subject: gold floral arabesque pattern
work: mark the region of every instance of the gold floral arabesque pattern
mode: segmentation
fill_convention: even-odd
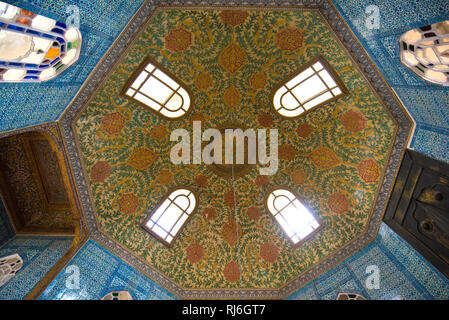
[[[359,235],[367,225],[395,129],[395,125],[317,11],[279,11],[259,10],[238,11],[166,9],[157,13],[96,94],[77,122],[76,128],[101,230],[184,288],[279,288]],[[278,174],[268,177],[259,176],[258,167],[236,181],[236,196],[234,200],[230,179],[217,176],[205,165],[174,166],[169,160],[169,153],[173,143],[168,140],[171,130],[182,128],[191,131],[194,119],[201,121],[203,128],[216,128],[225,123],[239,123],[248,128],[279,128],[280,161]],[[312,111],[303,117],[286,120],[271,109],[270,93],[276,85],[305,63],[320,54],[329,62],[349,89],[350,95]],[[191,113],[184,119],[176,121],[165,120],[121,96],[119,92],[134,71],[147,56],[151,56],[183,81],[193,91],[194,101]],[[181,185],[190,185],[198,193],[199,207],[170,250],[141,229],[139,225],[169,189]],[[275,185],[286,185],[294,189],[324,225],[323,230],[296,250],[264,207],[264,195]]]

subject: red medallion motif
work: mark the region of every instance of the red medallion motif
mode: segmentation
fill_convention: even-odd
[[[149,167],[153,162],[157,156],[157,155],[145,147],[141,147],[134,150],[131,155],[127,160],[127,164],[138,170],[143,170]]]
[[[345,129],[352,132],[358,132],[362,130],[366,127],[366,120],[362,114],[359,112],[350,110],[342,114],[341,118],[341,122]]]
[[[267,82],[267,76],[263,73],[262,72],[255,74],[251,75],[250,79],[249,80],[250,87],[257,90],[257,89],[261,89],[264,88]]]
[[[164,125],[155,125],[151,130],[151,135],[154,139],[158,140],[162,140],[168,137],[168,130],[166,126]]]
[[[226,105],[232,110],[233,110],[236,105],[240,102],[241,97],[239,91],[232,85],[224,91],[223,96],[223,100]]]
[[[163,169],[159,171],[157,178],[158,180],[162,185],[166,185],[172,182],[173,180],[173,174],[167,169]]]
[[[234,42],[230,42],[228,46],[224,48],[219,57],[220,64],[224,69],[232,74],[239,70],[246,62],[247,58],[245,53],[243,49],[239,45]]]
[[[261,213],[260,209],[256,207],[252,206],[247,209],[247,214],[249,218],[253,220],[257,220],[260,217]]]
[[[203,217],[207,220],[213,220],[216,216],[216,209],[213,207],[206,207],[203,212]]]
[[[195,78],[194,82],[196,86],[199,90],[207,90],[213,83],[213,79],[211,75],[207,73],[202,73],[202,74]]]
[[[196,176],[194,180],[196,185],[200,186],[198,187],[203,187],[207,185],[208,184],[208,180],[206,176],[204,175],[200,175]]]
[[[328,169],[332,168],[340,163],[341,161],[335,153],[334,151],[326,147],[319,147],[313,151],[310,155],[312,161],[318,168],[323,169]]]
[[[296,131],[297,135],[302,138],[307,138],[312,132],[313,134],[314,129],[312,125],[308,124],[301,124],[297,127]]]
[[[290,176],[293,183],[296,184],[301,185],[305,183],[306,179],[306,175],[303,170],[297,169],[292,172]]]
[[[205,119],[204,115],[200,114],[192,114],[192,118],[191,116],[192,122],[195,121],[200,121],[202,124],[203,125],[205,121]]]
[[[168,33],[168,34],[165,39],[165,44],[166,48],[177,53],[186,50],[191,44],[191,33],[185,29],[181,27],[173,29]]]
[[[286,145],[282,146],[280,146],[278,152],[280,160],[281,159],[286,160],[290,160],[294,158],[296,156],[297,152],[293,147]]]
[[[268,185],[269,181],[269,177],[265,175],[259,175],[255,178],[254,182],[256,185],[262,187]]]
[[[225,195],[225,202],[229,207],[233,208],[238,201],[238,196],[239,195],[235,194],[235,200],[234,198],[234,194],[232,190],[229,190]]]
[[[264,127],[270,127],[272,125],[273,121],[273,119],[271,115],[269,114],[260,114],[258,117],[259,124]]]
[[[235,245],[240,237],[241,233],[241,228],[237,224],[235,220],[234,219],[230,219],[226,224],[224,224],[221,231],[223,239],[232,247]]]

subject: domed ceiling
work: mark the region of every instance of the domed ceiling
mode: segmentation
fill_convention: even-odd
[[[283,297],[374,239],[410,130],[411,121],[339,17],[333,7],[325,2],[319,8],[238,9],[160,7],[144,22],[152,7],[147,3],[134,18],[61,120],[88,227],[94,238],[157,281],[181,297]],[[191,132],[194,119],[201,121],[202,128],[220,128],[231,123],[242,128],[279,129],[279,170],[273,176],[260,176],[257,164],[236,178],[218,174],[207,165],[175,165],[170,162],[170,149],[176,143],[169,140],[171,131],[182,128]],[[274,89],[293,72],[319,55],[329,62],[348,90],[349,94],[299,117],[287,120],[274,111],[270,97]],[[178,120],[165,119],[119,94],[127,82],[146,57],[150,57],[181,80],[192,93],[193,102],[188,115]],[[169,249],[139,226],[170,188],[187,185],[196,192],[199,202],[198,208]],[[287,186],[295,191],[308,206],[324,227],[296,249],[264,207],[265,196],[274,186]],[[361,68],[355,61],[364,62]]]

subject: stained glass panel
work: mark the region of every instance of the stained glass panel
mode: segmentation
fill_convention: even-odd
[[[37,82],[50,80],[58,75],[78,60],[82,41],[80,31],[74,27],[70,27],[65,24],[6,3],[0,1],[0,82]]]

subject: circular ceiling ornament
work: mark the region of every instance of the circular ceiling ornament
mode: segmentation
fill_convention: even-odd
[[[220,164],[213,164],[209,165],[209,169],[218,176],[230,179],[234,176],[235,179],[242,177],[248,174],[255,166],[255,164],[248,164],[248,141],[249,140],[245,139],[244,146],[244,154],[243,156],[244,160],[244,164],[237,164],[237,156],[236,139],[234,139],[233,148],[233,164],[228,164],[224,163]],[[235,123],[222,124],[218,129],[222,135],[222,155],[223,163],[225,160],[225,133],[226,129],[230,129],[234,130],[239,129],[244,132],[246,129],[245,127],[239,124]]]

